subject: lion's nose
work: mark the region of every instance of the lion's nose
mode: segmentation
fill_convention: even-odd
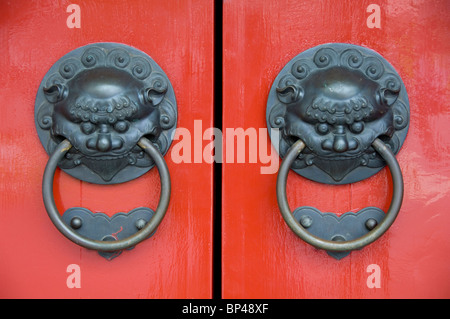
[[[111,150],[111,145],[112,145],[111,141],[111,137],[110,134],[106,134],[100,133],[99,134],[96,145],[96,149],[102,152],[106,152],[110,150]]]
[[[348,150],[348,142],[346,137],[342,135],[338,135],[334,137],[333,146],[333,150],[336,152],[340,153],[344,152]]]
[[[97,150],[101,152],[107,152],[112,150],[121,148],[123,145],[123,141],[119,138],[111,135],[107,126],[102,125],[99,131],[96,136],[91,138],[87,140],[86,145],[89,149]]]
[[[344,127],[339,124],[336,128],[332,138],[330,138],[322,142],[322,147],[324,150],[333,151],[337,153],[343,153],[349,150],[355,150],[358,146],[357,140],[353,139],[348,140],[347,136],[345,133]]]
[[[333,151],[338,153],[342,153],[348,150],[349,148],[349,144],[346,137],[343,135],[335,135],[333,139],[328,139],[322,142],[322,147],[324,150]]]
[[[123,146],[123,142],[121,138],[111,136],[111,134],[107,133],[99,133],[97,137],[90,138],[86,143],[87,148],[94,150],[96,150],[102,152],[107,152],[112,150],[119,149]]]

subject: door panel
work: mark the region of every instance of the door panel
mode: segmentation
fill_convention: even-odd
[[[213,126],[213,22],[214,10],[212,1],[79,1],[81,28],[69,28],[73,11],[68,9],[68,1],[12,1],[1,4],[0,64],[3,74],[0,92],[2,124],[0,128],[1,150],[0,172],[1,176],[0,217],[0,297],[8,298],[210,298],[212,294],[212,202],[213,173],[212,165],[204,162],[196,164],[172,162],[171,149],[165,155],[172,181],[171,201],[165,217],[153,236],[111,261],[107,261],[95,252],[80,247],[63,237],[52,224],[43,206],[41,187],[43,171],[48,158],[38,138],[34,124],[34,102],[40,82],[50,67],[62,56],[80,46],[96,42],[119,42],[138,48],[151,56],[167,75],[174,89],[178,107],[178,126],[193,131],[194,119],[201,120],[204,126]],[[70,207],[79,206],[110,215],[142,206],[157,208],[160,188],[158,172],[155,168],[138,179],[122,184],[103,186],[82,182],[57,169],[54,181],[54,196],[59,211],[63,212]],[[75,272],[71,265],[79,266],[81,288],[70,288],[68,284]]]
[[[448,166],[448,104],[449,34],[448,29],[449,7],[447,2],[379,1],[381,27],[370,28],[373,10],[368,8],[372,1],[249,1],[231,0],[224,2],[223,27],[223,128],[266,129],[266,105],[269,91],[275,78],[286,63],[298,54],[317,45],[333,42],[349,43],[371,48],[385,57],[395,68],[404,82],[409,96],[411,116],[408,136],[397,158],[403,173],[405,188],[403,205],[393,226],[376,242],[340,260],[336,260],[302,241],[288,228],[279,211],[275,191],[277,174],[261,174],[261,167],[269,166],[259,155],[257,163],[250,162],[249,140],[247,140],[245,163],[240,163],[225,161],[223,165],[222,222],[223,226],[222,253],[222,293],[225,298],[448,298],[450,294],[450,272],[447,262],[450,246],[446,225],[450,222],[447,206],[450,173]],[[312,182],[290,171],[286,190],[291,209],[301,206],[313,206],[324,212],[332,212],[338,215],[373,205],[387,211],[392,195],[392,181],[388,170],[385,168],[376,175],[363,181],[347,185],[335,186]],[[268,136],[258,134],[259,141],[267,141],[267,148],[271,145]]]

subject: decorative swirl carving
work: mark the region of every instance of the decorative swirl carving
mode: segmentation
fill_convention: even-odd
[[[382,76],[384,72],[384,68],[381,62],[377,58],[373,57],[367,57],[365,60],[364,66],[365,70],[365,74],[371,79],[373,80],[377,80]]]
[[[150,103],[154,106],[158,106],[164,98],[168,88],[168,84],[164,76],[158,73],[153,73],[149,80],[150,86],[144,89],[142,94],[144,98],[144,103]]]
[[[75,104],[70,107],[69,112],[74,118],[77,121],[89,121],[92,123],[98,123],[101,119],[105,119],[109,124],[113,124],[118,121],[130,118],[133,114],[137,112],[138,106],[125,95],[121,96],[115,97],[105,101],[98,101],[85,97],[78,98]]]
[[[68,94],[68,88],[64,85],[59,83],[55,83],[49,87],[44,87],[43,90],[44,93],[46,98],[49,102],[54,104],[55,103],[62,101]]]
[[[105,54],[103,50],[97,47],[90,47],[90,48],[86,50],[83,54],[81,58],[81,61],[85,67],[89,68],[93,67],[98,64],[103,64],[105,60]]]
[[[65,80],[58,72],[50,75],[48,77],[45,81],[44,88],[48,88],[56,84],[60,84],[65,82]]]
[[[134,57],[132,60],[132,67],[131,65],[132,74],[137,78],[141,80],[147,78],[150,74],[152,70],[150,63],[145,59],[141,57]]]
[[[299,85],[297,83],[296,79],[289,74],[281,78],[276,89],[277,94],[277,98],[283,103],[288,104],[298,102],[303,98],[304,92],[303,88]]]
[[[63,78],[68,79],[72,78],[79,70],[81,66],[78,60],[72,58],[67,60],[62,64],[61,65],[59,69],[59,72]]]
[[[409,113],[404,103],[398,100],[395,104],[393,108],[394,116],[394,126],[396,130],[401,130],[405,128],[408,124]]]
[[[168,129],[172,128],[176,123],[176,113],[174,108],[172,104],[168,101],[163,101],[165,102],[161,103],[159,108],[160,110],[160,124],[162,128],[167,130]]]
[[[271,110],[268,116],[269,124],[270,122],[270,127],[277,128],[282,128],[286,125],[285,121],[286,107],[285,105],[281,103],[277,103]]]
[[[359,68],[362,64],[364,60],[364,58],[361,53],[358,50],[354,49],[348,49],[344,51],[343,51],[340,58],[341,58],[341,64],[344,66],[348,66],[352,68]]]
[[[399,95],[401,87],[400,81],[398,77],[393,74],[385,74],[379,81],[381,86],[377,94],[377,100],[381,105],[392,106],[396,101]]]
[[[112,65],[116,66],[120,68],[124,68],[130,63],[131,59],[130,55],[125,50],[118,48],[119,49],[114,49],[108,53],[106,60],[108,65]]]
[[[365,97],[357,96],[347,101],[340,103],[334,103],[329,100],[319,97],[313,100],[312,104],[306,109],[306,113],[309,117],[322,123],[327,123],[331,125],[336,123],[338,117],[345,119],[345,123],[350,125],[351,124],[365,119],[373,112],[374,108],[367,100]]]
[[[386,88],[393,92],[397,92],[398,93],[400,91],[401,87],[400,79],[396,76],[393,74],[387,74],[385,79],[382,80],[384,80],[384,84]]]
[[[53,110],[52,106],[51,108],[46,107],[46,103],[45,102],[41,104],[37,113],[36,119],[39,126],[41,128],[45,130],[49,130],[51,127],[53,122],[52,117]]]
[[[291,73],[298,79],[303,79],[308,76],[308,75],[310,71],[309,61],[302,59],[303,60],[299,60],[294,63],[291,69]]]
[[[328,67],[328,66],[336,64],[338,60],[338,55],[336,51],[330,48],[323,48],[318,50],[314,56],[313,60],[316,65],[320,68]]]

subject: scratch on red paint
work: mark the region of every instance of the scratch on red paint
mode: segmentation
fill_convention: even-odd
[[[123,227],[121,226],[119,231],[116,232],[111,234],[111,236],[113,236],[117,241],[118,239],[117,234],[121,232],[123,229]]]

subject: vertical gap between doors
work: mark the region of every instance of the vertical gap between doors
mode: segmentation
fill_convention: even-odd
[[[212,270],[213,274],[212,283],[212,295],[213,299],[222,299],[222,165],[221,161],[214,161],[214,170],[213,174],[214,178],[213,201],[213,253]],[[214,119],[214,127],[222,130],[222,73],[223,47],[222,43],[223,37],[223,6],[222,1],[214,1]],[[216,155],[219,147],[215,147]]]

